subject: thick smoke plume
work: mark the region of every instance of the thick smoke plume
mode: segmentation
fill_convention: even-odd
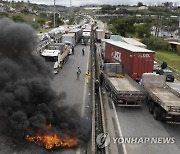
[[[57,95],[50,87],[51,71],[45,64],[44,60],[37,56],[32,53],[36,46],[35,35],[34,31],[29,25],[25,24],[16,23],[8,19],[2,19],[0,22],[0,117],[4,119],[8,124],[8,128],[5,130],[9,130],[17,137],[24,137],[25,134],[35,135],[38,130],[50,132],[55,131],[61,135],[63,132],[67,132],[71,135],[77,135],[81,141],[86,141],[88,134],[87,128],[84,128],[83,123],[79,115],[71,108],[66,106],[63,102],[66,96],[62,93]],[[47,127],[48,124],[53,124],[51,128]]]

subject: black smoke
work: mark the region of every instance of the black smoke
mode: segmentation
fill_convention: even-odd
[[[77,135],[82,142],[87,142],[88,138],[89,129],[83,125],[85,124],[77,112],[71,107],[66,106],[64,102],[67,94],[63,93],[58,94],[50,87],[50,80],[52,77],[51,71],[49,67],[47,67],[43,59],[33,53],[36,45],[35,32],[29,25],[20,23],[16,23],[8,19],[2,19],[0,22],[0,117],[7,123],[7,127],[5,130],[13,134],[14,137],[19,137],[24,138],[25,134],[35,135],[39,131],[51,132],[56,131],[61,135],[63,132],[67,132],[71,135]],[[47,127],[48,124],[52,124],[53,127]]]

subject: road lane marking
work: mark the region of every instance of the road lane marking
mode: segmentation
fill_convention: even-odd
[[[122,133],[119,121],[115,107],[114,103],[112,102],[114,101],[111,101],[113,108],[114,112],[117,125],[118,129],[118,130],[120,137],[122,137]],[[127,151],[124,143],[122,143],[123,150],[123,154],[127,154]]]
[[[85,106],[86,102],[85,104],[86,96],[87,84],[88,80],[89,79],[85,78],[84,87],[83,98],[83,102],[81,112],[81,117],[85,116],[84,115],[85,110]],[[88,71],[89,61],[90,57],[89,59],[90,50],[88,53],[88,59],[86,69],[86,71]]]
[[[84,115],[85,110],[85,106],[86,102],[85,104],[86,97],[87,83],[89,79],[88,80],[85,76],[84,88],[83,97],[83,102],[81,112],[81,117],[85,116]],[[88,71],[89,61],[90,57],[89,59],[90,50],[88,53],[88,59],[86,69],[86,71]],[[76,154],[81,154],[81,150],[79,147],[76,152]]]

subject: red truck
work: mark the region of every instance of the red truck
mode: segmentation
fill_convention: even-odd
[[[147,49],[131,45],[120,41],[116,41],[109,39],[105,40],[102,40],[105,42],[104,61],[107,62],[114,63],[118,63],[122,64],[126,73],[135,80],[138,81],[141,79],[143,73],[149,73],[153,72],[154,56],[155,52]]]

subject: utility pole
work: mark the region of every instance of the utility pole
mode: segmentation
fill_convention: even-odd
[[[72,5],[72,0],[70,0],[70,9]]]
[[[179,37],[180,35],[180,15],[179,17],[179,23],[178,32]]]
[[[54,29],[56,25],[55,22],[55,0],[54,1]]]
[[[72,17],[72,0],[70,0],[70,17]]]

